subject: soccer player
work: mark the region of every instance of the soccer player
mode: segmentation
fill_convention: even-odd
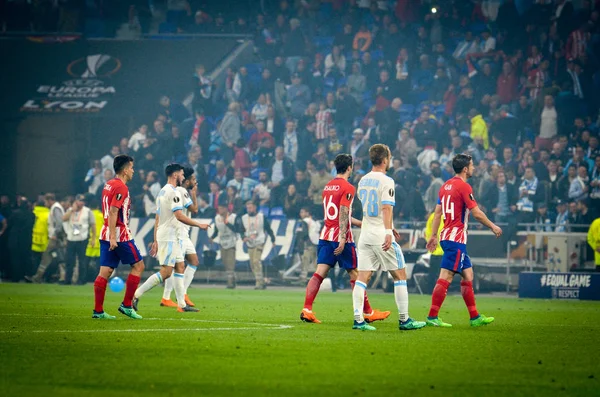
[[[206,230],[210,225],[202,224],[198,221],[194,220],[183,214],[183,198],[177,189],[182,183],[184,176],[184,168],[179,164],[168,164],[165,170],[167,184],[162,188],[157,197],[157,212],[155,220],[154,237],[150,254],[156,255],[161,266],[159,271],[148,278],[143,285],[136,290],[133,301],[133,307],[137,310],[139,299],[142,295],[173,275],[173,284],[177,300],[178,312],[198,312],[198,309],[186,304],[184,281],[184,248],[180,230],[183,224],[200,228]]]
[[[459,154],[452,159],[452,166],[456,175],[445,183],[440,189],[432,226],[432,230],[437,230],[443,217],[444,226],[440,234],[440,242],[443,252],[440,275],[432,294],[432,302],[427,320],[428,326],[451,327],[451,324],[445,323],[439,318],[438,314],[446,296],[448,288],[452,281],[455,274],[460,274],[462,278],[461,285],[461,292],[469,313],[471,326],[476,327],[489,324],[494,321],[494,317],[486,317],[477,311],[472,283],[474,275],[471,262],[466,249],[468,218],[471,211],[475,219],[491,230],[498,239],[502,234],[502,229],[489,220],[485,214],[478,206],[473,195],[471,186],[466,182],[473,174],[475,169],[471,155]],[[427,244],[427,248],[431,253],[437,248],[438,238],[436,234],[432,234]]]
[[[358,196],[363,208],[363,215],[360,239],[358,246],[358,276],[353,294],[354,321],[353,329],[373,331],[377,329],[364,322],[366,318],[363,314],[364,298],[368,282],[373,271],[382,270],[388,271],[394,280],[394,293],[399,315],[399,330],[412,330],[425,327],[426,323],[413,320],[409,317],[408,308],[409,304],[404,257],[400,247],[394,240],[393,225],[393,208],[395,204],[395,185],[394,180],[386,175],[391,163],[391,153],[387,145],[375,144],[369,148],[369,155],[372,165],[372,170],[361,179],[358,186]]]
[[[350,277],[351,287],[355,290],[355,282],[357,278],[357,261],[356,250],[350,225],[361,226],[361,222],[351,217],[352,204],[355,194],[355,188],[348,181],[353,169],[353,157],[348,154],[338,154],[334,161],[337,173],[337,177],[327,183],[322,193],[324,210],[324,226],[321,233],[317,249],[317,269],[307,284],[304,306],[299,318],[304,322],[321,323],[312,311],[313,303],[319,291],[322,281],[327,276],[330,269],[334,267],[336,263],[347,271]],[[390,311],[382,312],[371,308],[365,290],[360,290],[364,297],[364,318],[370,322],[385,319],[390,315]]]
[[[104,312],[103,306],[108,279],[121,262],[131,266],[131,270],[126,282],[126,288],[123,302],[117,311],[133,319],[143,319],[132,306],[132,300],[144,269],[143,259],[134,241],[128,226],[130,217],[131,200],[128,188],[126,184],[132,180],[134,173],[134,159],[127,155],[117,155],[113,161],[113,168],[116,176],[105,184],[102,193],[102,210],[104,218],[104,223],[100,235],[100,270],[94,284],[95,305],[92,318],[103,319],[115,319],[115,317]]]
[[[194,307],[195,305],[189,298],[188,293],[188,289],[192,282],[199,263],[195,247],[190,238],[190,227],[183,223],[180,227],[180,238],[183,242],[183,252],[187,265],[184,272],[184,287],[185,293],[184,298],[187,305]],[[175,188],[180,194],[183,200],[183,207],[182,212],[186,217],[191,217],[191,214],[197,214],[198,210],[197,195],[197,181],[194,173],[194,169],[190,167],[184,167],[184,180],[181,186]],[[160,305],[168,307],[177,307],[177,304],[171,300],[171,295],[173,288],[173,278],[167,278],[164,283],[164,290],[162,299]]]

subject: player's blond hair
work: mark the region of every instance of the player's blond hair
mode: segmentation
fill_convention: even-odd
[[[382,164],[384,159],[390,158],[390,151],[388,146],[383,144],[376,144],[371,146],[369,150],[369,154],[370,160],[373,166],[378,166]]]

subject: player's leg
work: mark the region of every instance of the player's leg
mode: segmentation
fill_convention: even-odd
[[[300,319],[305,322],[320,323],[312,311],[312,307],[324,279],[328,274],[331,267],[335,266],[336,260],[335,256],[333,253],[337,243],[321,240],[320,239],[317,250],[317,267],[315,272],[307,284],[303,309],[300,315]]]
[[[184,274],[185,264],[183,260],[183,255],[177,262],[174,267],[173,280],[173,284],[178,306],[177,312],[198,312],[199,310],[191,306],[186,304],[184,282]]]
[[[465,256],[461,273],[461,294],[469,312],[471,326],[476,327],[488,324],[494,321],[494,317],[487,317],[484,315],[479,313],[477,309],[473,286],[474,275],[471,262],[469,257],[466,253]]]
[[[357,253],[357,257],[358,261],[357,266],[358,273],[354,288],[352,292],[353,308],[354,318],[353,329],[364,330],[376,330],[376,328],[371,326],[365,322],[364,315],[364,302],[368,283],[373,271],[378,269],[377,259],[370,246],[359,243],[359,247]]]
[[[447,291],[457,270],[458,270],[464,249],[464,245],[448,241],[441,241],[441,245],[444,251],[442,259],[440,274],[432,293],[432,301],[426,323],[431,326],[446,327],[451,327],[451,324],[445,323],[438,316],[439,312],[447,294]]]
[[[109,250],[110,244],[106,241],[100,241],[100,267],[98,275],[94,282],[94,299],[95,303],[92,318],[101,319],[115,319],[115,317],[105,313],[103,307],[108,279],[112,274],[114,270],[119,264],[119,258],[115,252]]]
[[[347,244],[342,254],[340,255],[339,260],[340,267],[346,269],[347,273],[349,274],[351,287],[352,291],[354,291],[356,281],[358,276],[358,272],[357,268],[358,264],[357,257],[356,248],[354,244]],[[365,289],[363,304],[363,312],[365,320],[369,323],[376,321],[383,320],[390,316],[390,312],[387,311],[382,312],[371,307],[366,290]]]
[[[221,248],[221,260],[226,271],[227,277],[227,288],[232,289],[236,288],[235,267],[235,247],[225,249]]]
[[[190,299],[188,295],[188,290],[193,280],[199,264],[199,260],[194,248],[190,248],[191,241],[189,241],[189,244],[184,245],[185,259],[187,265],[184,272],[184,291],[185,301],[187,305],[194,307],[195,305]],[[193,252],[190,250],[193,249]]]
[[[394,291],[395,301],[398,309],[399,317],[399,330],[412,330],[422,328],[426,326],[425,322],[416,321],[409,317],[409,299],[407,285],[407,281],[404,257],[400,246],[394,241],[391,248],[387,251],[380,250],[379,254],[385,270],[388,270],[394,281]]]
[[[152,274],[135,292],[133,302],[134,309],[137,310],[138,306],[138,302],[141,296],[161,283],[171,277],[177,258],[182,259],[179,248],[178,242],[174,241],[159,241],[158,244],[157,260],[161,266],[159,272]]]
[[[160,304],[160,306],[167,307],[177,307],[177,304],[173,301],[172,301],[171,297],[173,289],[173,279],[174,278],[170,277],[164,281],[163,295]]]
[[[130,273],[125,283],[125,291],[123,300],[118,310],[121,313],[133,319],[142,319],[142,316],[137,314],[137,301],[134,305],[134,294],[140,282],[144,267],[142,256],[134,241],[130,240],[125,242],[119,242],[117,246],[113,252],[118,256],[121,263],[130,265],[131,267]]]

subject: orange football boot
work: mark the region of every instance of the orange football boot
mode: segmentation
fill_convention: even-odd
[[[383,320],[390,316],[391,312],[390,311],[386,311],[382,312],[375,309],[374,308],[371,314],[364,314],[364,318],[367,323],[371,323],[375,321],[378,321]]]
[[[179,306],[175,303],[175,302],[170,299],[166,300],[167,299],[161,299],[160,306],[167,307],[171,307],[175,308]]]
[[[301,313],[300,315],[300,319],[305,322],[314,323],[320,324],[322,322],[318,320],[313,312],[305,308],[304,308]]]
[[[185,301],[186,305],[193,307],[195,307],[195,304],[190,300],[188,295],[186,293],[185,296]]]

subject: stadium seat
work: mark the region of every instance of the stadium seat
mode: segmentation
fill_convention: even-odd
[[[259,206],[259,212],[263,214],[265,216],[269,216],[270,210],[268,206],[266,206],[262,205],[264,206]]]
[[[270,211],[270,217],[273,219],[285,219],[286,217],[283,211],[283,208],[281,207],[272,207]]]
[[[159,25],[158,31],[160,34],[171,33],[176,33],[177,31],[177,27],[175,24],[167,22],[164,22]]]

